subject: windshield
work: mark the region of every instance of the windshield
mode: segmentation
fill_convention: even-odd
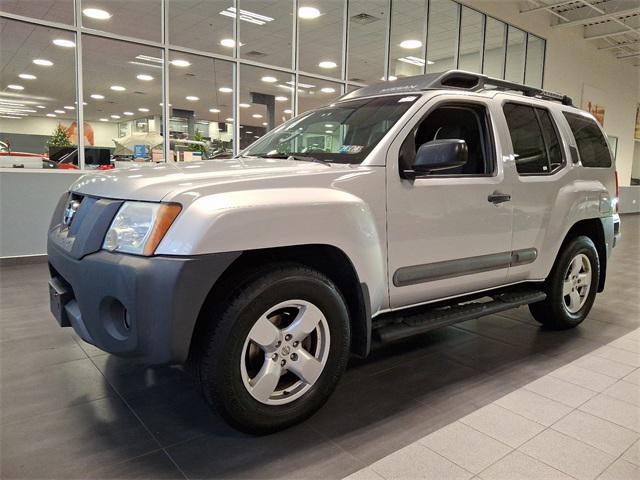
[[[355,100],[337,104],[309,112],[293,119],[263,137],[243,152],[242,156],[276,157],[291,156],[300,158],[309,157],[328,162],[360,164],[368,154],[415,101],[419,96],[396,95],[376,98]]]

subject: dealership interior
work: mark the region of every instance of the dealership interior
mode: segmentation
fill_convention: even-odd
[[[0,0],[0,477],[4,479],[172,478],[253,479],[277,478],[375,480],[408,479],[620,479],[640,479],[640,1],[627,0]],[[47,255],[47,239],[72,185],[103,181],[128,170],[138,178],[167,164],[178,164],[183,172],[201,165],[242,163],[242,152],[271,131],[296,125],[296,118],[373,84],[385,85],[389,93],[407,77],[450,71],[461,70],[520,85],[526,96],[557,92],[594,116],[606,138],[615,170],[615,215],[620,217],[620,234],[606,267],[606,288],[598,296],[586,320],[575,328],[558,331],[540,325],[524,304],[371,348],[369,355],[353,355],[328,402],[306,420],[267,436],[244,433],[229,425],[194,386],[194,368],[187,363],[151,365],[142,358],[115,355],[91,344],[78,328],[61,328],[54,315],[50,279],[56,272]],[[302,138],[307,152],[357,153],[363,147],[343,145],[344,129],[330,121]],[[235,221],[239,239],[272,236],[248,222]],[[149,190],[167,179],[156,172],[146,181]],[[115,187],[101,187],[105,200],[119,198]],[[75,210],[65,202],[63,209],[68,230]],[[93,277],[99,291],[111,280]],[[254,198],[254,216],[264,206]],[[171,298],[171,290],[154,294]]]

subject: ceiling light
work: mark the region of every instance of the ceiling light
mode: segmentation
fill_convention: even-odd
[[[287,114],[291,114],[293,113],[291,109],[287,109],[283,111],[285,112],[283,113]]]
[[[231,93],[233,91],[232,88],[226,87],[220,87],[219,90],[220,92],[225,93]]]
[[[240,102],[239,107],[244,108],[248,108],[252,105],[245,103],[241,103]]]
[[[327,128],[332,128],[335,126],[332,124],[325,124],[324,126]]]
[[[429,65],[433,65],[434,63],[433,61],[427,60],[427,64]]]
[[[240,20],[258,25],[263,25],[266,23],[275,20],[271,17],[270,17],[245,10],[239,9],[240,15]],[[228,8],[218,13],[221,15],[233,18],[237,17],[236,16],[236,7],[228,7]]]
[[[101,100],[105,98],[103,95],[99,94],[91,94],[90,97],[97,100]]]
[[[114,85],[110,87],[111,90],[121,92],[126,90],[126,88],[118,85]]]
[[[119,119],[122,118],[118,115],[110,115],[111,118],[115,119]]]
[[[150,75],[146,74],[140,74],[135,77],[139,80],[144,81],[150,81],[154,79],[154,77]]]
[[[233,118],[226,118],[225,121],[231,123],[233,123]]]
[[[58,110],[54,110],[54,112],[58,114],[62,114],[67,113],[63,110],[59,109]]]
[[[57,116],[58,115],[51,113],[46,114],[47,117],[52,117],[52,118]]]
[[[33,80],[37,78],[35,75],[30,74],[26,74],[22,73],[24,74],[19,74],[19,78],[21,78],[27,80]]]
[[[88,17],[91,18],[99,20],[107,20],[111,18],[112,16],[110,13],[104,10],[95,8],[87,8],[83,10],[83,14]]]
[[[424,66],[426,62],[422,59],[418,57],[412,56],[406,56],[408,57],[403,57],[398,59],[399,61],[410,64],[418,66]]]
[[[276,101],[285,102],[283,101],[288,101],[288,97],[282,96],[276,96],[275,99]]]
[[[268,126],[268,123],[266,122],[262,122],[263,127],[264,126]]]
[[[144,113],[151,111],[147,108],[138,108],[138,111],[142,112],[146,112]]]
[[[46,107],[42,105],[37,105],[36,108],[41,109],[45,109]]]
[[[235,47],[235,42],[234,40],[229,38],[226,38],[222,40],[221,39],[220,44],[225,47],[231,48]],[[243,46],[244,44],[241,42],[239,42],[239,46]]]
[[[126,111],[122,113],[126,116],[132,116],[135,114],[132,112]]]
[[[54,39],[52,43],[58,46],[67,48],[71,48],[75,47],[75,42],[72,41],[67,39]]]
[[[325,130],[325,133],[330,134],[334,133],[333,132],[332,130]]]
[[[268,83],[272,83],[277,82],[277,78],[276,78],[272,76],[265,76],[261,78],[262,81]]]
[[[212,113],[220,113],[221,111],[221,110],[216,108],[213,108],[209,109],[209,112]]]
[[[331,61],[322,61],[317,65],[321,68],[328,69],[332,69],[337,67],[337,65],[335,62]]]
[[[64,106],[63,108],[67,110],[75,110],[75,107],[73,106]]]
[[[244,133],[249,134],[253,134],[253,131],[247,131]]]
[[[386,81],[388,79],[389,81],[393,81],[397,80],[397,77],[393,75],[389,75],[388,78],[382,77],[381,78],[382,81]]]
[[[164,103],[159,103],[159,107],[160,105],[162,108],[163,104]],[[167,105],[170,107],[172,107],[172,104],[170,103]]]
[[[321,92],[326,93],[334,93],[335,91],[335,89],[331,87],[323,87],[322,89],[321,87]]]
[[[24,87],[20,85],[15,84],[11,84],[6,87],[13,90],[20,90],[18,91],[24,90]]]
[[[106,118],[100,118],[99,121],[103,122],[107,122],[109,120]]]
[[[317,8],[313,7],[307,7],[303,6],[298,9],[298,15],[300,18],[307,19],[314,19],[320,16],[320,12]]]
[[[261,118],[264,117],[260,114],[253,114],[252,117],[255,118]]]
[[[298,87],[301,88],[312,88],[316,86],[317,85],[311,84],[309,84],[298,82]],[[287,81],[286,84],[293,86],[295,82],[291,81]]]
[[[189,101],[198,101],[199,99],[199,97],[190,95],[188,96],[186,96],[185,99]]]
[[[191,65],[191,63],[185,60],[179,59],[175,59],[177,60],[172,60],[170,63],[175,66],[178,67],[187,67]]]
[[[399,45],[401,48],[408,49],[414,49],[422,47],[423,43],[422,42],[418,40],[414,40],[410,39],[411,40],[406,40],[402,41]]]
[[[35,59],[34,58],[33,63],[40,66],[52,66],[53,64],[54,63],[49,60],[43,59]]]

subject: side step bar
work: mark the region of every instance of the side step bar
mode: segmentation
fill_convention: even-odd
[[[490,301],[472,301],[464,303],[455,303],[447,305],[432,306],[428,305],[424,307],[407,311],[393,312],[374,319],[373,332],[374,339],[382,343],[388,343],[441,327],[481,317],[528,304],[544,300],[547,296],[543,291],[530,289],[532,290],[515,290],[492,294],[488,293],[482,298],[491,297]]]

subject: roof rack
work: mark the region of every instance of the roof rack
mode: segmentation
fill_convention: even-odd
[[[560,102],[564,105],[573,106],[572,99],[568,96],[500,79],[493,78],[480,74],[459,70],[452,70],[442,73],[434,73],[409,77],[402,77],[392,82],[380,83],[360,88],[343,96],[339,100],[345,100],[375,95],[394,93],[406,93],[434,89],[461,89],[469,91],[485,91],[490,90],[513,91],[521,92],[525,96]]]

